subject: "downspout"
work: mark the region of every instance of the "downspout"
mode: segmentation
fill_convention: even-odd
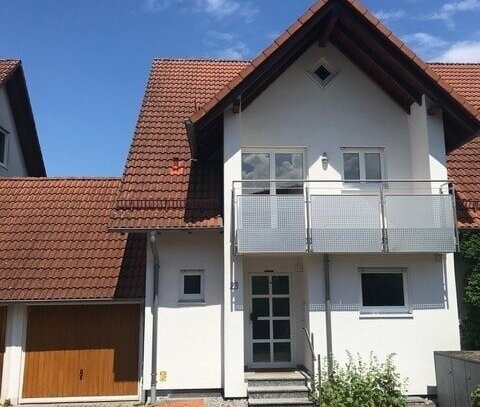
[[[160,268],[156,237],[156,232],[150,232],[149,237],[149,241],[153,259],[153,288],[152,292],[153,296],[152,307],[152,347],[151,370],[151,380],[150,401],[153,405],[157,400],[157,340],[158,310],[158,281]]]
[[[325,302],[326,334],[327,358],[328,378],[331,380],[333,376],[333,361],[332,338],[331,311],[331,301],[330,278],[330,262],[328,254],[324,254],[324,268],[325,298]]]

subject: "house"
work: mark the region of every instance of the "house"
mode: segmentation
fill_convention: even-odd
[[[1,251],[0,300],[9,307],[4,310],[5,352],[1,395],[15,403],[31,402],[151,399],[166,392],[221,389],[226,398],[259,397],[245,382],[257,370],[297,369],[312,372],[318,368],[318,357],[344,362],[348,352],[383,357],[391,353],[411,395],[435,394],[433,351],[460,349],[454,256],[458,244],[457,207],[460,227],[477,225],[477,191],[469,149],[478,147],[480,116],[476,86],[480,86],[477,66],[427,65],[355,0],[323,0],[316,3],[253,61],[183,60],[155,59],[122,180],[67,179],[3,180],[0,184],[0,239],[10,250]],[[306,405],[305,399],[293,397],[290,404]],[[448,180],[447,162],[455,182]],[[265,404],[261,396],[253,404]]]
[[[10,59],[0,59],[0,176],[4,177],[15,176],[45,176],[46,173],[29,98],[21,61]]]

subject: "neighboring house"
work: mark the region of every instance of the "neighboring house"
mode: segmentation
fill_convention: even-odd
[[[454,258],[458,242],[453,185],[448,181],[447,156],[460,198],[469,206],[477,199],[465,146],[476,146],[480,129],[480,112],[462,79],[464,71],[424,63],[355,0],[319,0],[254,61],[154,60],[123,180],[0,180],[0,239],[9,250],[1,251],[0,299],[6,303],[6,347],[1,396],[16,402],[144,399],[158,392],[222,389],[226,398],[247,397],[246,370],[312,369],[312,357],[304,329],[314,336],[314,353],[326,357],[330,352],[342,363],[348,352],[382,357],[396,352],[395,362],[402,377],[407,378],[409,395],[435,393],[433,351],[460,349]],[[460,226],[473,225],[478,216],[474,207],[460,210]]]
[[[17,60],[0,58],[0,177],[21,176],[45,176],[46,174],[43,160],[27,89],[21,61]]]

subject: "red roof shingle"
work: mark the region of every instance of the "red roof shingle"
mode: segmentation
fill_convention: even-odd
[[[248,63],[247,62],[210,60],[186,60],[156,59],[153,63],[145,95],[127,162],[119,195],[110,226],[114,229],[212,228],[222,227],[222,173],[206,164],[192,164],[189,145],[184,120],[199,107],[203,105]]]
[[[20,60],[8,59],[0,59],[0,86],[3,85],[13,72],[20,64]]]
[[[144,235],[127,235],[108,232],[107,227],[111,210],[120,185],[120,179],[84,179],[10,178],[0,180],[0,277],[0,301],[19,300],[87,299],[139,298],[144,296],[145,253],[146,239]]]
[[[457,209],[459,226],[465,228],[480,228],[480,136],[454,150],[448,156],[447,165],[450,178],[454,180],[458,197],[457,202]],[[435,71],[447,82],[452,86],[469,101],[469,103],[480,111],[480,63],[472,64],[453,64],[432,64],[431,67]]]

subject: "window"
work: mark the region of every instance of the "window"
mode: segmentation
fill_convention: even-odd
[[[242,153],[242,180],[271,180],[274,182],[268,182],[262,181],[244,183],[244,192],[252,194],[294,194],[303,193],[303,183],[301,182],[304,178],[304,155],[302,149],[296,151],[290,150],[269,150],[254,152],[254,151]],[[299,179],[299,182],[294,181]]]
[[[193,303],[202,303],[205,301],[204,288],[204,270],[180,270],[180,302]]]
[[[0,164],[4,166],[6,166],[7,162],[8,138],[8,132],[1,127],[0,128]]]
[[[379,148],[365,148],[361,149],[343,148],[344,181],[353,182],[361,180],[380,180],[384,178],[383,161],[383,149]]]
[[[338,73],[338,70],[335,68],[327,61],[322,57],[319,62],[315,65],[313,69],[308,72],[310,76],[315,82],[319,84],[324,88],[333,80]]]
[[[406,281],[406,270],[399,268],[373,268],[371,269],[360,269],[361,291],[361,307],[363,312],[372,313],[382,313],[386,312],[395,313],[401,313],[408,312],[407,284]]]

